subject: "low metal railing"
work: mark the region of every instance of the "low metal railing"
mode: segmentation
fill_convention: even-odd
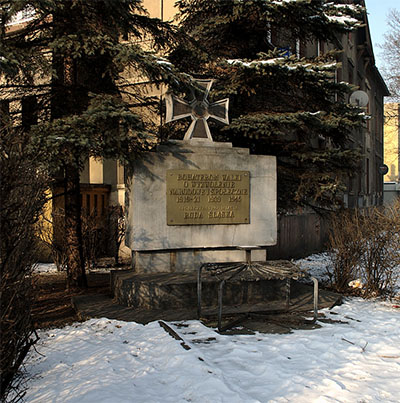
[[[243,281],[274,280],[278,279],[282,280],[286,280],[286,310],[289,310],[290,304],[291,280],[296,280],[300,278],[309,277],[313,282],[314,286],[313,301],[314,312],[313,323],[318,319],[318,283],[317,279],[313,277],[290,262],[286,262],[286,265],[273,265],[272,262],[252,262],[248,257],[246,262],[234,263],[204,263],[199,267],[197,275],[197,298],[198,300],[197,313],[199,320],[202,313],[202,273],[205,271],[219,280],[218,295],[218,331],[227,330],[227,326],[222,327],[223,303],[223,293],[226,283],[234,281],[238,282]],[[247,252],[245,256],[250,256]]]

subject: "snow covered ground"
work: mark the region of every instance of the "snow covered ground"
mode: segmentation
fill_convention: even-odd
[[[350,298],[343,305],[323,312],[330,321],[320,322],[321,328],[312,330],[298,330],[289,334],[221,335],[197,321],[174,322],[169,324],[186,342],[192,349],[186,350],[155,321],[147,325],[103,319],[94,319],[60,329],[41,331],[36,353],[32,351],[25,364],[26,370],[31,378],[27,384],[26,402],[93,402],[100,403],[133,402],[137,403],[162,402],[297,402],[358,402],[400,402],[400,306],[398,302],[367,301],[357,298]],[[321,266],[326,260],[322,255],[316,255],[303,264],[315,263],[313,274],[324,271]]]
[[[301,268],[308,271],[308,273],[318,279],[319,282],[323,284],[329,284],[330,279],[328,273],[333,271],[333,264],[329,253],[325,252],[324,253],[314,254],[303,259],[300,259],[294,262],[297,265]]]
[[[55,264],[53,263],[39,263],[34,266],[34,273],[47,274],[57,273],[57,268]]]
[[[53,263],[39,263],[34,266],[33,271],[34,273],[39,274],[54,274],[58,272],[57,269],[56,265]],[[94,267],[89,270],[90,273],[101,273],[110,272],[111,267]],[[111,269],[115,270],[115,267]]]

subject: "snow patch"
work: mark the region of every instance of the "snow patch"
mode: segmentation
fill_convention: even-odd
[[[275,65],[288,70],[294,70],[303,68],[305,71],[314,73],[320,71],[329,70],[333,70],[337,66],[336,62],[316,64],[297,62],[299,63],[294,62],[286,57],[280,57],[264,60],[255,60],[246,62],[240,59],[227,59],[226,62],[231,65],[236,65],[247,68],[255,68],[259,66],[270,65]]]
[[[223,335],[195,320],[168,323],[192,349],[186,350],[154,321],[146,325],[105,319],[95,319],[58,329],[40,331],[37,351],[32,350],[24,363],[29,380],[24,401],[34,403],[49,401],[66,403],[117,402],[145,403],[150,402],[213,402],[247,403],[254,402],[378,402],[397,403],[400,389],[400,302],[348,298],[343,305],[319,311],[325,315],[325,321],[319,321],[321,328],[311,330],[298,330],[288,334]],[[319,253],[294,262],[322,282],[327,280],[326,272],[333,265],[329,253]]]
[[[168,323],[192,348],[187,351],[155,322],[146,325],[103,319],[94,319],[60,329],[40,332],[41,341],[37,347],[38,352],[32,351],[25,363],[26,370],[32,378],[27,385],[26,402],[133,402],[137,403],[158,402],[289,402],[306,403],[319,401],[358,402],[398,402],[400,370],[400,310],[390,304],[356,298],[347,300],[344,305],[323,311],[329,321],[313,331],[300,330],[287,334],[221,335],[197,321]]]
[[[47,273],[55,273],[57,272],[57,268],[55,264],[53,263],[39,263],[34,266],[34,273],[38,273],[42,274]]]
[[[333,264],[330,253],[325,252],[324,253],[314,254],[302,259],[296,260],[293,262],[297,265],[303,270],[305,270],[312,276],[318,279],[319,282],[323,284],[328,284],[330,280],[328,273],[333,271]]]

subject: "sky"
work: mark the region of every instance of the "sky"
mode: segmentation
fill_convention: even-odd
[[[373,44],[374,53],[376,61],[376,65],[381,69],[384,63],[380,55],[382,52],[378,45],[383,44],[384,40],[384,35],[387,31],[387,17],[390,9],[396,9],[400,10],[400,0],[366,0],[366,5],[368,14],[369,26]]]

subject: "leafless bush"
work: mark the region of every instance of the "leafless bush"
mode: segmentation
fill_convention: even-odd
[[[64,209],[60,208],[54,208],[49,217],[45,215],[41,217],[38,227],[41,241],[47,245],[51,252],[51,256],[59,271],[67,270],[67,256],[68,250],[65,237],[65,218]],[[85,263],[87,269],[96,265],[96,261],[100,254],[104,252],[103,241],[105,228],[103,222],[98,220],[96,216],[92,214],[88,214],[83,210],[82,219],[82,238]]]
[[[348,283],[358,277],[358,265],[363,252],[363,238],[360,221],[363,219],[358,210],[346,210],[331,217],[331,227],[329,235],[329,241],[332,252],[333,272],[329,273],[335,287],[337,291],[342,292],[348,291]]]
[[[67,264],[67,247],[65,237],[65,217],[62,209],[52,209],[51,214],[44,213],[41,217],[37,226],[40,240],[50,249],[51,257],[56,266],[58,271],[62,271],[66,270]]]
[[[385,295],[392,296],[395,290],[396,283],[400,273],[400,203],[396,202],[395,204],[383,209],[373,208],[370,215],[365,218],[365,235],[364,252],[361,258],[362,278],[364,286],[364,292],[366,296]]]
[[[46,179],[35,163],[35,156],[27,154],[22,134],[4,126],[0,131],[0,231],[1,235],[0,278],[0,369],[1,376],[0,395],[0,401],[8,399],[16,401],[21,397],[16,390],[16,382],[18,370],[30,348],[37,340],[31,318],[31,293],[32,285],[30,275],[36,259],[35,252],[35,226],[45,201]],[[13,391],[13,398],[9,395]]]
[[[113,206],[109,208],[108,213],[109,230],[110,232],[109,239],[114,253],[115,263],[117,265],[119,265],[119,252],[122,242],[125,237],[126,231],[126,219],[124,210],[122,206]]]
[[[124,240],[126,226],[125,221],[124,211],[122,206],[112,206],[107,209],[105,216],[99,217],[94,214],[84,214],[82,220],[82,227],[84,247],[84,252],[85,258],[89,267],[95,266],[98,258],[106,256],[114,256],[116,265],[119,265],[119,251],[123,238]]]
[[[93,212],[90,214],[84,210],[82,216],[82,235],[85,264],[88,269],[96,266],[99,257],[112,256],[115,258],[115,264],[119,265],[119,249],[125,234],[125,220],[123,206],[110,206],[103,217],[99,217]],[[67,251],[65,237],[65,217],[63,209],[57,208],[52,211],[51,214],[43,215],[38,225],[38,229],[41,241],[50,249],[52,258],[59,271],[67,269]]]
[[[334,216],[331,221],[330,244],[334,266],[332,277],[335,288],[339,291],[348,291],[350,281],[359,278],[362,285],[362,294],[367,297],[393,294],[397,279],[399,275],[400,255],[400,202],[385,208],[374,208],[362,210],[344,211]]]
[[[97,259],[104,253],[104,239],[106,230],[106,226],[104,220],[99,218],[94,214],[87,214],[83,211],[82,220],[82,229],[83,249],[86,266],[88,269],[96,266]]]

